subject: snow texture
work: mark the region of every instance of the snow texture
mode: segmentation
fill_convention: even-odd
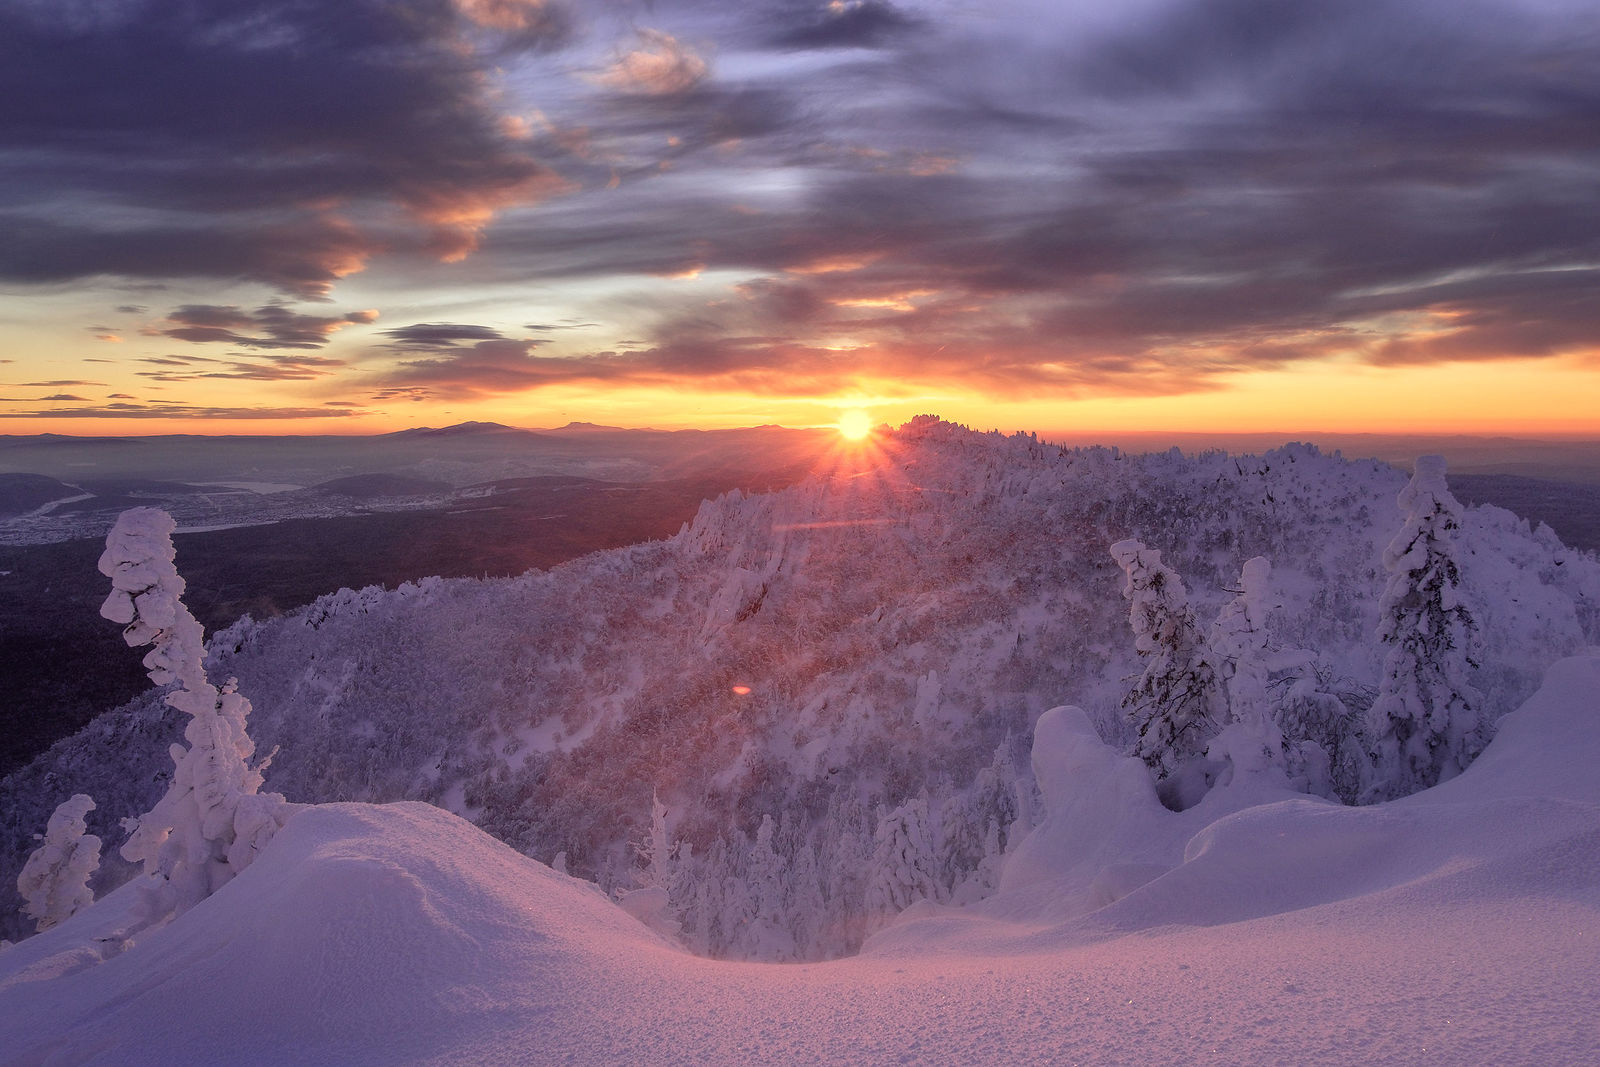
[[[1014,857],[998,895],[968,909],[919,904],[849,960],[784,966],[716,962],[689,955],[626,914],[593,887],[515,853],[454,816],[421,804],[333,804],[299,810],[249,868],[205,902],[103,963],[94,940],[125,922],[126,889],[0,955],[0,1047],[19,1062],[149,1064],[198,1063],[484,1064],[495,1063],[1163,1063],[1253,1065],[1312,1063],[1583,1065],[1600,1061],[1600,950],[1600,654],[1563,660],[1465,773],[1412,797],[1362,808],[1267,793],[1247,783],[1219,787],[1185,813],[1162,808],[1143,764],[1100,743],[1083,713],[1058,708],[1042,718],[1033,754],[1050,813]]]

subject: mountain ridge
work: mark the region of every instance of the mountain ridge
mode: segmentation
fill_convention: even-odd
[[[1059,449],[1026,435],[981,434],[934,420],[918,420],[775,494],[730,493],[707,502],[676,536],[497,581],[427,580],[389,590],[342,591],[271,623],[244,620],[212,639],[212,671],[235,676],[257,709],[251,730],[262,750],[281,747],[267,784],[294,799],[425,799],[458,812],[528,855],[566,861],[607,888],[631,885],[653,793],[668,806],[671,832],[694,848],[683,870],[685,938],[699,951],[756,958],[807,958],[851,952],[871,925],[866,876],[883,818],[904,809],[935,835],[941,894],[991,892],[983,862],[1030,826],[1037,803],[1024,755],[1034,718],[1057,703],[1080,703],[1109,742],[1125,743],[1129,729],[1117,705],[1135,661],[1110,542],[1137,535],[1161,547],[1206,619],[1228,598],[1244,558],[1269,554],[1287,607],[1276,624],[1284,643],[1318,653],[1319,685],[1355,714],[1379,671],[1374,631],[1383,547],[1399,523],[1394,499],[1406,476],[1378,462],[1335,459],[1303,444],[1252,457]],[[1475,681],[1499,712],[1530,694],[1545,663],[1600,636],[1600,564],[1499,509],[1474,508],[1462,533],[1465,574],[1493,642]],[[51,789],[103,790],[104,819],[139,809],[138,785],[164,757],[166,716],[152,697],[114,712],[3,784],[7,799],[29,798],[7,834],[31,833]],[[780,861],[797,872],[789,928],[739,925],[740,900],[707,887],[755,884],[761,865]],[[116,781],[83,780],[102,761]]]

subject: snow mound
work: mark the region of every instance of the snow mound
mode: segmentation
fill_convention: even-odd
[[[528,860],[454,816],[424,804],[326,804],[295,815],[250,869],[189,913],[101,965],[82,968],[83,940],[99,932],[68,922],[55,938],[35,937],[6,953],[0,996],[4,998],[3,1047],[30,1062],[200,1063],[387,1062],[448,1058],[488,1020],[509,1014],[534,1020],[607,1000],[608,975],[641,956],[683,954],[611,904],[596,888]],[[126,888],[80,919],[119,902]],[[74,967],[68,981],[39,981]],[[538,1059],[538,1043],[523,1050]]]

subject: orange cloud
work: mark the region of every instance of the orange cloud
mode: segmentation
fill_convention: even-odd
[[[478,248],[484,231],[497,212],[510,206],[537,202],[572,190],[574,185],[552,172],[531,163],[499,183],[482,183],[471,186],[453,186],[436,183],[418,184],[401,189],[397,196],[413,216],[431,227],[428,246],[444,262],[459,262]]]
[[[661,31],[644,28],[638,31],[642,46],[625,54],[596,78],[600,83],[623,92],[645,95],[671,95],[685,92],[698,84],[707,76],[709,68],[705,60],[675,38]]]
[[[480,26],[506,32],[514,32],[540,28],[549,23],[551,16],[546,0],[456,0],[457,9],[466,17]]]
[[[831,273],[850,272],[862,269],[883,257],[881,253],[866,255],[841,255],[825,256],[802,263],[784,268],[787,273],[805,275],[815,275]]]

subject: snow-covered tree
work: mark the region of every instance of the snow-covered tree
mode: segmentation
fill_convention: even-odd
[[[75,794],[56,808],[50,819],[40,847],[30,855],[18,879],[18,889],[24,900],[26,913],[37,921],[37,929],[41,932],[57,925],[93,902],[93,893],[86,884],[100,864],[101,841],[97,836],[86,834],[85,816],[97,806],[88,795]]]
[[[670,833],[667,824],[668,809],[657,793],[653,792],[650,827],[643,843],[635,846],[635,851],[644,863],[643,868],[635,871],[635,877],[641,887],[669,887],[672,881],[673,869],[673,851]]]
[[[920,899],[943,900],[931,830],[927,800],[920,797],[906,802],[880,818],[875,835],[875,846],[866,897],[868,914],[881,918],[893,916]]]
[[[618,900],[624,909],[664,936],[675,937],[681,933],[683,924],[679,916],[679,908],[672,898],[674,888],[680,885],[680,867],[667,824],[668,809],[657,793],[653,792],[650,824],[644,842],[634,845],[634,850],[645,865],[633,871],[637,887],[630,890],[618,890]]]
[[[150,812],[130,822],[131,833],[120,854],[131,862],[142,863],[148,878],[138,925],[150,925],[196,904],[244,869],[287,818],[289,807],[281,795],[259,793],[267,758],[250,764],[255,748],[245,728],[250,706],[231,680],[219,689],[205,677],[202,627],[180,600],[186,585],[174,567],[173,519],[158,508],[135,508],[123,513],[109,534],[98,569],[112,580],[112,592],[102,607],[102,616],[123,625],[128,646],[153,645],[143,662],[156,685],[175,684],[165,702],[191,717],[184,731],[188,746],[174,744],[169,752],[175,764],[169,789]]]
[[[775,825],[770,815],[764,815],[745,865],[745,884],[748,897],[738,945],[748,958],[777,962],[796,959],[796,942],[786,923],[786,877],[787,861],[775,850],[773,839]]]
[[[1377,698],[1369,712],[1366,730],[1374,775],[1366,798],[1380,800],[1412,793],[1457,775],[1486,745],[1492,727],[1484,715],[1483,700],[1468,677],[1476,665],[1477,623],[1459,595],[1460,574],[1452,538],[1461,525],[1462,509],[1446,486],[1444,457],[1426,455],[1417,459],[1413,477],[1397,499],[1405,522],[1383,555],[1389,578],[1381,597],[1378,636],[1388,648]]]
[[[1214,759],[1225,759],[1233,776],[1278,775],[1288,779],[1283,736],[1272,714],[1268,690],[1271,668],[1267,616],[1281,604],[1271,589],[1271,563],[1260,555],[1247,561],[1241,570],[1239,594],[1222,609],[1210,630],[1207,640],[1228,697],[1229,723],[1210,744],[1206,752]]]
[[[1122,595],[1130,602],[1130,624],[1135,635],[1135,647],[1144,661],[1145,669],[1123,701],[1138,735],[1132,750],[1163,778],[1202,754],[1226,716],[1226,695],[1206,642],[1197,625],[1180,576],[1162,563],[1160,552],[1132,539],[1111,544],[1109,552],[1126,574]]]

